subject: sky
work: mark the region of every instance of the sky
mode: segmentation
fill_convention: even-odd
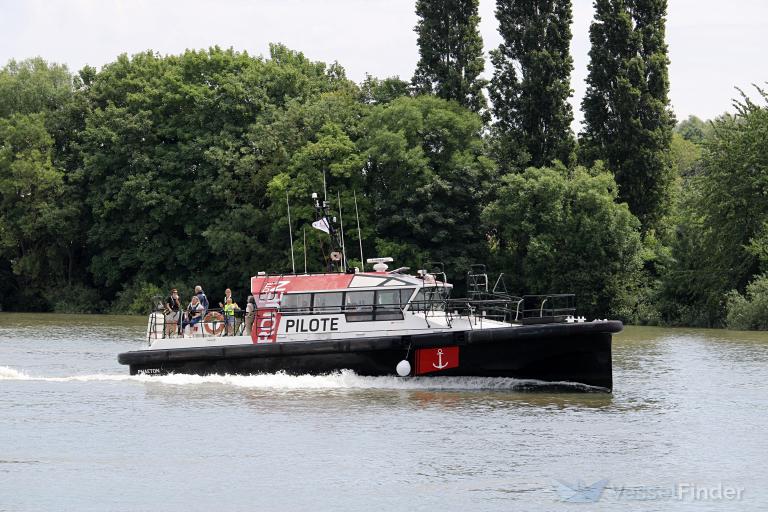
[[[360,83],[367,73],[381,78],[396,75],[410,80],[418,58],[413,0],[151,0],[0,0],[0,66],[9,60],[40,56],[49,61],[67,64],[73,72],[88,64],[98,68],[124,53],[132,54],[149,49],[163,54],[182,53],[186,48],[231,47],[257,55],[267,55],[269,42],[280,42],[314,60],[341,63],[348,77]],[[669,0],[667,31],[670,60],[670,100],[679,121],[693,115],[707,119],[732,110],[731,101],[738,96],[735,86],[750,91],[753,83],[768,87],[768,0]],[[573,0],[574,19],[572,49],[574,60],[572,83],[576,131],[582,118],[579,105],[586,89],[589,43],[588,30],[593,14],[592,0]],[[501,42],[494,13],[495,0],[480,0],[481,30],[486,55]],[[493,71],[488,61],[485,76],[489,79]]]

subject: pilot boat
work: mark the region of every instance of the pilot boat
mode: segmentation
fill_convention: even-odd
[[[373,258],[373,272],[349,268],[320,273],[259,273],[250,279],[250,291],[255,300],[255,310],[247,322],[239,318],[233,332],[223,336],[221,319],[209,313],[192,331],[180,334],[174,326],[169,330],[160,311],[149,314],[146,347],[118,355],[118,362],[129,366],[131,374],[161,375],[170,373],[207,374],[253,374],[283,372],[291,374],[325,374],[349,369],[362,376],[465,376],[504,377],[552,383],[579,383],[596,390],[612,390],[611,335],[622,330],[622,322],[611,320],[591,320],[575,316],[574,295],[564,294],[514,296],[505,292],[502,275],[491,289],[484,265],[474,265],[467,274],[467,298],[451,298],[452,288],[440,264],[411,273],[407,267],[389,270],[390,258]],[[326,212],[327,203],[316,203],[325,228],[333,226]]]

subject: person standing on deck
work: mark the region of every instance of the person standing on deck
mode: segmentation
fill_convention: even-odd
[[[180,331],[181,301],[177,289],[173,288],[170,294],[166,299],[165,304],[165,319],[166,337],[169,337],[173,334]]]
[[[225,323],[226,330],[224,335],[231,336],[235,334],[235,313],[240,311],[240,308],[238,304],[233,302],[231,296],[225,300],[227,301],[223,308]]]
[[[249,295],[247,301],[245,319],[245,330],[244,334],[250,337],[255,317],[256,307],[256,303],[255,299],[253,295]]]
[[[225,292],[225,296],[222,303],[221,301],[219,304],[220,308],[224,308],[227,303],[228,299],[232,299],[233,303],[235,301],[232,297],[232,293],[230,288],[226,288]]]
[[[195,293],[203,309],[203,318],[207,312],[209,308],[209,302],[203,290],[201,285],[197,285],[195,288]]]

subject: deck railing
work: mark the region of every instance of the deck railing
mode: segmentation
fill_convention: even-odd
[[[177,313],[178,320],[172,320],[162,307],[157,309],[150,314],[147,332],[147,337],[150,344],[157,339],[180,338],[185,336],[202,337],[227,336],[240,336],[244,334],[246,322],[245,321],[245,310],[235,310],[230,324],[227,323],[223,308],[210,308],[206,311],[201,313],[200,320],[195,321],[190,312],[185,310]]]

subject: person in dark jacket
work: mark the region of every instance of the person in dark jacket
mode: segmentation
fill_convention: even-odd
[[[173,333],[180,332],[181,308],[181,304],[179,295],[177,289],[171,289],[170,296],[166,298],[164,307],[165,319],[166,337],[170,337]]]
[[[209,308],[209,303],[207,297],[203,291],[202,286],[198,285],[195,288],[195,293],[199,301],[202,306],[204,311],[203,318],[207,312]]]

